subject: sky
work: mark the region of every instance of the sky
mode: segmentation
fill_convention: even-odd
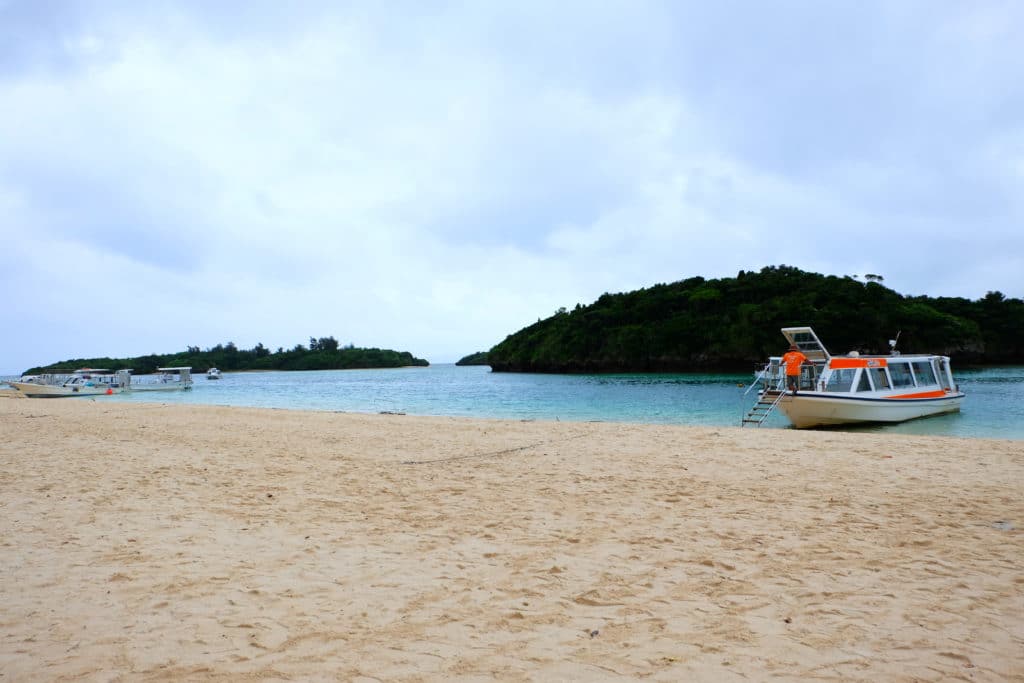
[[[342,344],[396,349],[442,364],[490,347],[526,325],[599,296],[699,276],[717,278],[780,263],[830,275],[882,274],[885,285],[903,294],[978,298],[993,290],[1024,297],[1024,2],[999,1],[713,2],[683,0],[282,2],[0,0],[0,375],[65,359],[169,353],[226,342],[277,349],[332,335]]]

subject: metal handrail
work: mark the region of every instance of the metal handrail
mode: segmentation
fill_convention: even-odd
[[[781,371],[781,366],[775,366],[774,370],[770,360],[755,376],[753,383],[745,391],[742,397],[746,397],[755,386],[764,387],[754,407],[747,409],[745,417],[741,418],[741,425],[754,422],[758,426],[764,423],[785,395],[785,376]],[[758,419],[752,419],[757,409],[757,405],[764,405],[765,394],[773,390],[779,393],[764,412],[759,414]]]

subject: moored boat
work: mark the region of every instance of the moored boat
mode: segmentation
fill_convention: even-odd
[[[221,379],[221,371],[215,367],[212,367],[207,370],[206,376],[208,380],[216,380]]]
[[[11,381],[10,385],[29,398],[46,398],[109,395],[126,391],[130,382],[129,370],[120,370],[114,374],[109,369],[81,368],[68,375],[41,375],[26,381]]]
[[[782,328],[782,335],[807,358],[794,390],[788,387],[782,357],[772,357],[758,376],[759,399],[743,419],[742,424],[762,424],[775,408],[782,412],[796,428],[846,424],[900,422],[927,416],[959,411],[965,395],[954,382],[949,357],[926,354],[901,355],[895,348],[896,340],[890,341],[891,351],[889,355],[861,355],[855,352],[839,357],[830,354],[810,327]]]
[[[151,376],[132,376],[128,389],[133,392],[146,391],[163,391],[186,390],[191,388],[193,383],[191,372],[191,367],[162,367],[156,369],[159,374]]]

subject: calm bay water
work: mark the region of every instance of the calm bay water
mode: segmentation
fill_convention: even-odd
[[[738,426],[742,415],[755,399],[753,392],[744,395],[752,374],[683,374],[561,375],[492,373],[488,367],[457,367],[453,365],[436,365],[426,368],[292,372],[225,373],[223,380],[209,381],[197,374],[192,391],[155,394],[127,394],[100,398],[110,401],[185,403],[373,413],[388,411],[424,415],[517,419],[630,422],[717,426]],[[955,377],[967,395],[961,412],[893,425],[854,428],[861,431],[994,438],[1024,439],[1024,366],[957,372]],[[789,424],[781,415],[773,415],[765,426],[783,427]]]

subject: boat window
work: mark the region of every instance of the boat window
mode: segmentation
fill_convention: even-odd
[[[890,389],[890,385],[885,368],[879,367],[877,368],[868,368],[868,374],[872,375],[870,376],[876,390]]]
[[[894,388],[913,387],[914,382],[909,362],[898,363],[890,362],[888,365],[889,372],[892,379],[892,385]]]
[[[915,377],[919,386],[924,385],[933,385],[937,384],[934,371],[930,363],[926,361],[914,361],[912,366]]]
[[[860,374],[856,390],[858,392],[868,392],[872,390],[868,377],[868,372],[865,370]]]
[[[947,365],[945,359],[940,359],[936,361],[938,370],[938,374],[941,386],[946,390],[950,390],[952,389],[947,370]]]
[[[839,392],[849,392],[852,387],[856,369],[850,368],[833,369],[829,377],[826,387],[826,391]]]

